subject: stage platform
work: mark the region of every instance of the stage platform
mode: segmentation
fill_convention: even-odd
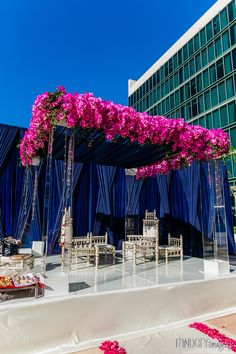
[[[101,265],[98,270],[93,266],[87,267],[85,263],[71,270],[67,268],[62,269],[59,256],[48,257],[45,284],[45,296],[36,300],[30,298],[9,300],[0,304],[0,353],[15,354],[51,353],[56,354],[73,352],[98,346],[104,339],[116,339],[123,342],[128,341],[155,333],[182,327],[194,320],[201,320],[222,314],[236,312],[236,268],[232,264],[230,275],[219,278],[205,278],[202,259],[192,258],[185,258],[182,264],[178,260],[170,261],[168,265],[161,263],[157,266],[155,262],[148,262],[135,265],[131,259],[123,263],[118,253],[116,264]]]

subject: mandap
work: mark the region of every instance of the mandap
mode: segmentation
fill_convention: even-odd
[[[183,118],[171,119],[159,116],[150,116],[146,113],[136,112],[132,107],[127,107],[97,98],[90,93],[67,93],[61,85],[56,92],[46,92],[38,96],[33,105],[31,122],[29,128],[25,133],[20,145],[20,155],[23,166],[33,166],[35,179],[33,196],[36,196],[37,180],[40,170],[39,158],[46,157],[46,167],[43,216],[42,220],[42,237],[46,242],[46,254],[49,250],[48,241],[51,233],[59,235],[63,223],[68,238],[73,236],[73,216],[79,211],[73,200],[73,195],[83,164],[97,165],[97,175],[102,190],[98,203],[103,213],[108,215],[111,211],[107,195],[110,191],[111,184],[114,177],[114,166],[126,171],[122,178],[125,179],[126,189],[125,203],[126,227],[123,231],[127,233],[127,225],[133,225],[133,231],[139,228],[138,217],[146,199],[146,205],[153,205],[150,201],[157,192],[160,200],[159,215],[164,221],[161,225],[161,237],[165,236],[174,217],[184,224],[187,220],[193,230],[184,236],[184,244],[192,247],[199,256],[202,252],[206,261],[213,261],[219,269],[222,263],[229,270],[228,250],[234,253],[234,243],[232,235],[232,224],[228,204],[224,201],[229,199],[226,170],[223,161],[229,152],[230,142],[226,133],[220,129],[206,129],[200,126],[187,124]],[[53,196],[52,188],[53,182],[53,160],[62,161],[60,174],[62,189],[55,226],[50,225],[53,212],[52,200]],[[150,178],[156,181],[146,184],[146,197],[142,199],[141,192],[143,181]],[[114,242],[112,231],[107,224],[110,242]],[[183,192],[188,197],[184,203],[180,203]],[[173,198],[177,198],[174,209],[170,207]],[[198,235],[199,240],[195,248],[194,233]],[[102,220],[97,220],[95,229]],[[65,240],[61,238],[62,249]],[[93,198],[91,188],[89,198]],[[175,188],[175,196],[170,192]],[[95,182],[90,179],[90,186]]]

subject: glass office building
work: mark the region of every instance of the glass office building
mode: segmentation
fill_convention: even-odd
[[[129,80],[129,105],[141,112],[145,111],[151,115],[161,115],[172,118],[183,117],[187,121],[193,124],[199,124],[207,128],[222,128],[229,134],[232,145],[236,150],[236,1],[219,0],[138,80]],[[236,186],[236,161],[231,157],[227,162],[230,184]]]

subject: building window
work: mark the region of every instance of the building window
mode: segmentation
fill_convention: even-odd
[[[212,42],[208,47],[208,54],[209,62],[213,60],[214,60],[215,56],[214,48],[214,44]]]
[[[203,95],[200,95],[198,98],[198,104],[199,110],[199,114],[203,112],[204,112],[204,99]]]
[[[174,94],[171,94],[170,99],[170,109],[173,109],[175,105],[174,98]]]
[[[185,107],[186,111],[186,115],[185,116],[186,120],[190,119],[192,116],[191,110],[191,106],[190,102],[188,103],[187,103]]]
[[[232,52],[232,57],[233,65],[233,69],[236,69],[236,47]]]
[[[219,110],[215,110],[213,113],[213,126],[216,128],[220,128],[221,124],[220,126],[220,117]]]
[[[178,65],[178,60],[177,55],[176,53],[173,57],[173,69],[175,70],[176,69]]]
[[[213,84],[216,80],[216,73],[215,64],[214,64],[210,66],[209,69],[210,80],[210,84]]]
[[[233,147],[236,148],[236,128],[234,128],[230,130],[230,132],[231,142]]]
[[[195,52],[200,48],[200,43],[199,32],[196,36],[195,34],[194,40],[194,44]]]
[[[229,18],[229,22],[233,21],[234,18],[235,20],[236,16],[236,6],[235,1],[232,1],[228,6],[228,12]]]
[[[228,54],[224,57],[224,61],[225,75],[226,75],[232,71],[232,68],[231,57],[230,53]]]
[[[212,38],[213,34],[212,29],[212,24],[213,23],[209,22],[206,27],[207,41],[208,41]]]
[[[227,99],[228,99],[234,96],[234,88],[233,83],[233,79],[232,77],[226,80],[226,87]]]
[[[213,32],[215,36],[220,30],[220,22],[219,15],[217,15],[213,20]]]
[[[223,59],[219,59],[216,63],[217,76],[218,80],[224,76],[224,70],[223,63]]]
[[[178,75],[179,73],[179,83],[180,85],[183,81],[183,71],[182,66],[179,70]]]
[[[187,43],[183,48],[183,60],[186,61],[184,60],[188,59],[188,52]]]
[[[192,100],[192,117],[196,116],[197,114],[198,116],[198,109],[197,102],[196,98]]]
[[[169,90],[172,91],[173,90],[174,80],[173,75],[172,75],[169,80]]]
[[[216,57],[220,55],[222,52],[221,37],[219,37],[219,38],[215,40],[215,51]]]
[[[213,107],[217,105],[218,103],[218,95],[217,88],[215,85],[215,87],[211,89],[211,97],[212,105]]]
[[[188,43],[188,49],[189,57],[194,53],[193,40],[192,38]]]
[[[210,91],[208,91],[204,93],[204,99],[206,111],[207,110],[211,108],[210,94]]]
[[[169,75],[173,70],[173,60],[171,57],[168,63],[169,63]]]
[[[232,102],[228,104],[228,112],[229,120],[229,124],[231,124],[235,122],[236,122],[236,109],[235,102]]]
[[[225,28],[227,26],[228,22],[227,13],[226,8],[222,11],[221,11],[220,15],[221,29]]]
[[[230,27],[230,33],[231,45],[233,46],[236,42],[236,24]]]
[[[180,89],[180,100],[182,103],[185,99],[184,91],[184,87],[183,85]]]
[[[181,65],[183,60],[182,59],[182,48],[178,51],[177,56],[178,54],[178,65]]]
[[[190,83],[191,97],[195,95],[196,93],[196,84],[195,79],[196,78],[192,79]]]
[[[202,57],[202,66],[203,68],[206,64],[207,66],[208,61],[207,54],[207,49],[204,49],[201,54],[203,55],[201,55]]]
[[[223,51],[226,51],[229,47],[229,35],[228,31],[227,31],[223,33],[222,38],[223,47]]]
[[[212,122],[212,117],[211,113],[208,113],[206,116],[206,127],[207,129],[211,129],[213,127]]]
[[[228,125],[228,116],[227,111],[227,107],[226,105],[222,107],[221,106],[220,110],[221,126],[224,127]]]
[[[218,85],[219,93],[219,101],[220,103],[224,101],[226,98],[225,86],[225,82],[222,83]]]
[[[206,117],[204,116],[199,119],[199,123],[201,126],[206,127]]]
[[[161,82],[164,78],[164,65],[163,65],[160,70],[160,80]]]
[[[205,26],[200,32],[201,47],[202,46],[204,46],[206,42],[206,37]]]
[[[188,99],[190,98],[190,83],[187,83],[185,86],[185,98]]]
[[[184,81],[188,80],[189,76],[189,68],[188,63],[184,65]]]
[[[199,74],[196,78],[197,92],[200,92],[202,89],[202,74]]]
[[[179,76],[177,71],[174,75],[174,87],[176,88],[179,84]]]
[[[194,60],[193,58],[190,62],[190,66],[189,64],[190,68],[190,76],[194,75],[195,73],[195,65]]]
[[[209,80],[208,69],[206,69],[203,73],[203,85],[205,89],[208,85],[209,87]]]
[[[180,96],[179,91],[178,89],[175,93],[175,104],[177,107],[180,103]]]
[[[201,61],[200,54],[198,54],[195,58],[195,60],[196,72],[200,70],[201,68]]]

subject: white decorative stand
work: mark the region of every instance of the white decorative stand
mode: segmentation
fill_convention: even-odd
[[[206,209],[201,211],[209,218],[205,218],[205,224],[202,231],[203,239],[204,272],[206,278],[214,276],[224,276],[230,273],[229,257],[228,252],[227,224],[226,219],[225,202],[223,185],[224,187],[224,177],[223,173],[224,169],[223,162],[219,160],[208,162],[207,166],[208,170],[207,188],[209,189],[209,195],[208,206],[206,203],[202,204]]]

